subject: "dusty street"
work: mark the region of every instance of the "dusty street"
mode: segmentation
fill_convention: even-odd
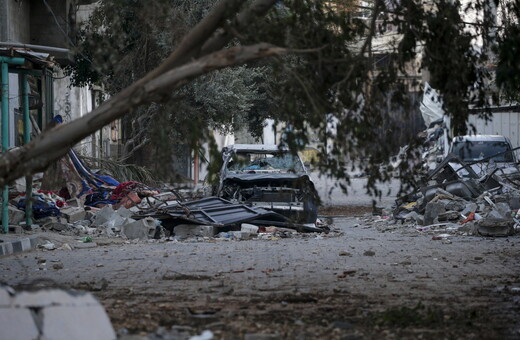
[[[51,285],[92,291],[106,308],[114,326],[120,333],[147,334],[152,338],[179,338],[168,333],[172,326],[189,326],[173,328],[194,336],[209,328],[218,339],[344,339],[417,338],[511,339],[520,338],[520,242],[517,236],[496,239],[470,236],[453,236],[448,240],[433,240],[431,234],[421,233],[409,227],[401,227],[383,232],[373,223],[364,219],[346,218],[334,221],[338,232],[326,236],[313,234],[270,240],[185,242],[107,244],[88,249],[44,251],[40,250],[0,259],[1,280],[17,288],[27,288],[28,284]],[[158,332],[164,336],[153,335],[161,325],[165,327]],[[251,335],[260,333],[273,335],[261,337]]]

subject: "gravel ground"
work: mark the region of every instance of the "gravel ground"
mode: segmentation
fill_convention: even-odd
[[[265,240],[141,243],[112,243],[108,240],[98,240],[101,246],[85,249],[45,251],[41,250],[0,259],[1,280],[18,288],[40,285],[53,285],[90,291],[95,294],[106,308],[115,328],[121,333],[140,334],[151,339],[182,339],[209,329],[217,339],[453,339],[520,339],[520,242],[518,235],[506,238],[485,238],[470,236],[453,236],[446,240],[433,240],[431,234],[418,232],[404,225],[382,233],[372,218],[335,218],[336,231],[326,235],[309,234]],[[57,243],[77,241],[63,237]]]

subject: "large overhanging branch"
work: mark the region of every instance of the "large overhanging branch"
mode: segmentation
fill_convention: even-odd
[[[234,47],[213,53],[194,61],[171,70],[150,80],[137,82],[119,93],[88,114],[80,118],[56,127],[41,134],[30,143],[20,148],[9,151],[0,156],[0,187],[18,178],[44,169],[52,162],[65,155],[72,146],[114,120],[119,119],[139,106],[165,96],[195,78],[211,71],[231,66],[242,64],[249,61],[270,56],[285,54],[292,51],[267,44],[259,44],[245,47]]]

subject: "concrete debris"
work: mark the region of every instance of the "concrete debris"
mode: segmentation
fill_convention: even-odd
[[[152,218],[148,217],[143,219],[129,223],[126,223],[121,226],[121,234],[125,236],[126,238],[131,239],[135,239],[144,240],[149,238],[153,238],[157,227],[160,225],[160,222]]]
[[[56,249],[56,247],[54,243],[48,241],[47,240],[45,244],[42,244],[38,247],[48,250],[52,250]]]
[[[452,154],[448,154],[438,166],[430,171],[428,175],[422,181],[423,185],[416,191],[397,200],[392,216],[385,226],[408,223],[414,224],[416,230],[422,232],[443,230],[465,234],[496,237],[504,237],[513,235],[520,227],[520,176],[515,164],[505,165],[511,167],[510,172],[503,168],[492,168],[485,174],[480,176],[474,171],[472,166],[479,162],[489,162],[489,158],[467,164]],[[436,235],[433,239],[439,239],[440,235]]]
[[[0,290],[0,327],[3,339],[54,339],[58,340],[65,339],[89,339],[110,340],[117,338],[109,319],[102,305],[89,293],[51,289],[16,293],[11,288],[3,286]],[[60,269],[58,264],[54,264],[55,269]]]
[[[500,237],[510,236],[514,234],[514,229],[515,221],[511,218],[500,218],[488,217],[480,220],[475,223],[477,233],[483,236]]]

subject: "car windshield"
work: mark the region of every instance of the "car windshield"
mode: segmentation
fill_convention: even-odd
[[[501,141],[463,141],[461,142],[454,142],[453,145],[452,152],[464,162],[471,162],[481,160],[497,154],[498,155],[489,159],[498,162],[514,162],[512,152],[505,152],[511,149],[508,143]]]
[[[277,171],[288,172],[290,171],[298,173],[305,171],[298,156],[295,156],[289,153],[265,153],[243,152],[238,152],[228,161],[227,170],[235,172]]]

